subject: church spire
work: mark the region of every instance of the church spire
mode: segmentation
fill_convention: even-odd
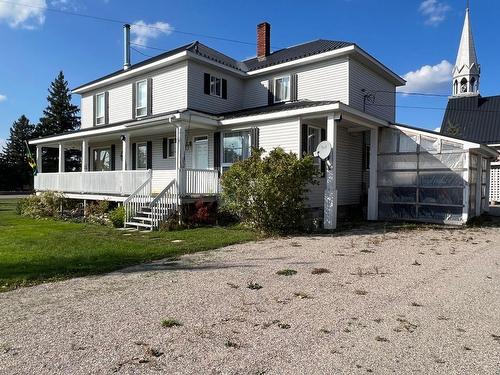
[[[478,62],[470,21],[470,16],[469,1],[467,1],[467,5],[465,19],[458,53],[455,66],[453,70],[453,96],[477,95],[479,91],[480,66]]]

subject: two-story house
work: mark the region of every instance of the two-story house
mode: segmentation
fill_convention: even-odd
[[[127,222],[140,227],[153,228],[182,204],[198,197],[216,198],[219,192],[219,176],[234,163],[250,156],[252,146],[268,150],[281,147],[298,155],[312,154],[321,141],[328,140],[332,146],[329,169],[317,158],[317,168],[324,172],[319,184],[311,187],[307,199],[308,206],[323,216],[325,228],[334,228],[343,208],[352,208],[370,220],[399,218],[447,221],[466,221],[470,213],[463,208],[464,202],[439,205],[433,195],[428,207],[441,207],[436,215],[419,215],[419,194],[425,186],[415,182],[397,182],[408,174],[418,175],[418,162],[411,168],[402,162],[394,163],[399,154],[421,152],[420,141],[425,133],[430,143],[439,145],[426,151],[441,154],[443,142],[454,143],[461,154],[476,152],[488,160],[494,152],[480,145],[456,140],[419,129],[412,129],[395,124],[396,87],[406,84],[404,80],[354,43],[328,40],[317,40],[270,53],[270,24],[262,23],[257,26],[257,57],[240,62],[199,42],[194,42],[133,65],[130,64],[130,26],[124,26],[124,68],[72,90],[81,96],[81,127],[79,131],[33,140],[29,142],[37,147],[38,166],[42,165],[42,147],[58,147],[59,155],[59,173],[39,173],[35,178],[36,191],[57,190],[74,199],[103,199],[123,202],[127,207]],[[69,148],[81,150],[81,172],[67,172],[64,163],[64,151]],[[466,183],[459,183],[461,195],[465,196]],[[467,167],[461,166],[460,176],[465,180]]]

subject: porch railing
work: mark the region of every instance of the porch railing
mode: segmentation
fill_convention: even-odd
[[[151,194],[152,180],[151,173],[146,180],[123,202],[123,204],[125,211],[125,223],[129,222],[132,217],[144,207],[148,207],[152,200]]]
[[[69,193],[113,194],[114,195],[130,195],[136,190],[137,186],[141,185],[144,181],[151,178],[151,171],[135,171],[113,171],[91,172],[44,173],[37,174],[34,179],[34,186],[36,191],[46,191],[48,190]]]
[[[178,204],[178,200],[176,180],[172,180],[163,191],[158,194],[151,202],[150,204],[152,224],[152,229],[158,229],[160,223],[169,218],[169,217],[177,212]]]
[[[193,169],[180,169],[179,193],[181,196],[192,195],[216,195],[220,193],[219,174],[217,170]]]

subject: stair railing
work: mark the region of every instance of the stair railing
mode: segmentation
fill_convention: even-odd
[[[151,200],[152,180],[152,174],[149,170],[149,174],[146,180],[123,202],[125,213],[125,217],[124,224],[130,221],[131,217],[133,217],[142,207],[146,207],[150,204]]]
[[[176,180],[174,179],[164,188],[162,192],[155,197],[151,202],[149,206],[151,210],[152,225],[152,229],[158,229],[160,223],[167,219],[172,215],[177,212],[178,205],[177,200],[178,197]]]

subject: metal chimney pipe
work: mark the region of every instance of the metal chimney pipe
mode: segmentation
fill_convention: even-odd
[[[130,60],[130,25],[126,23],[123,27],[124,35],[124,63],[123,67],[124,71],[129,69],[131,65]]]

